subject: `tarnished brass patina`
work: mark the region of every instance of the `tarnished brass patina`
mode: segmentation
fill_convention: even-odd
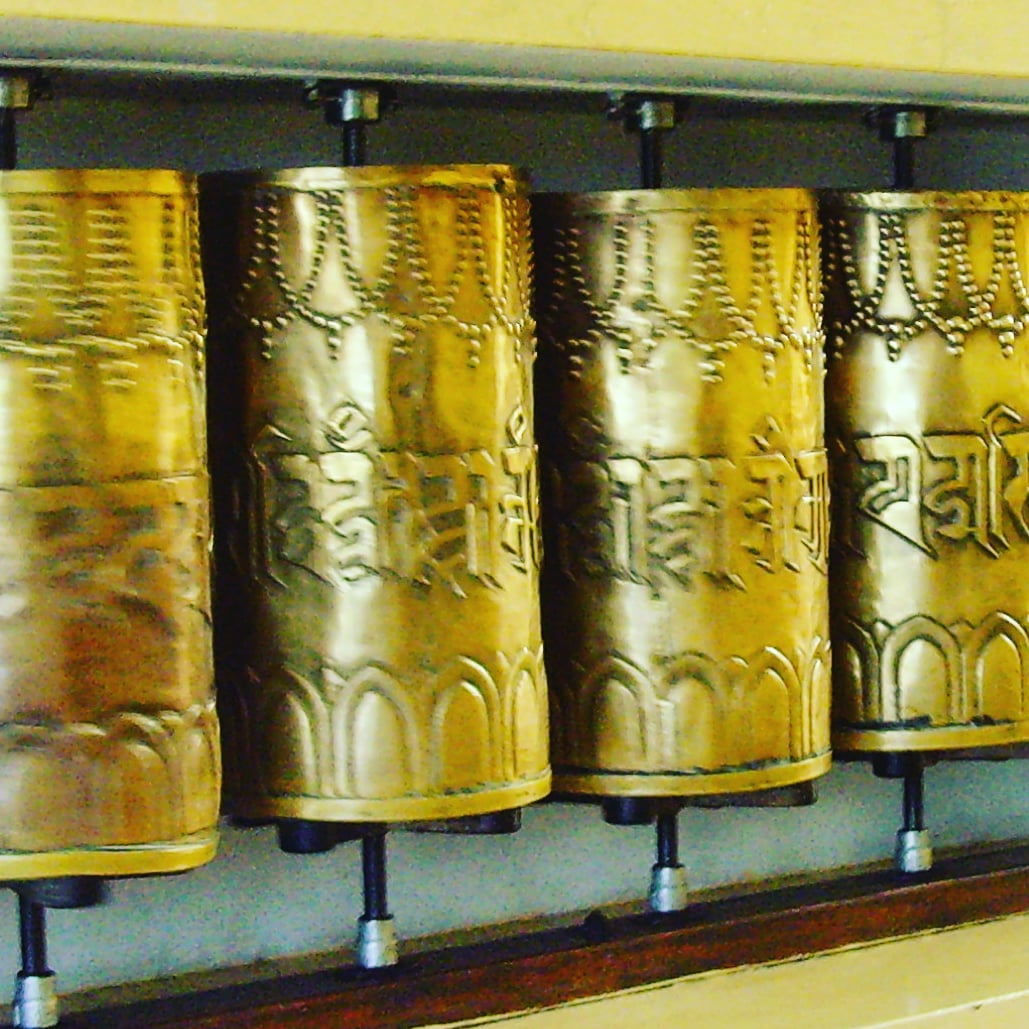
[[[212,337],[212,423],[224,422],[217,447],[235,494],[220,509],[226,542],[219,591],[230,808],[245,815],[336,821],[405,821],[474,815],[525,804],[549,791],[547,704],[538,609],[537,485],[531,384],[534,338],[529,310],[528,203],[523,182],[506,167],[308,169],[210,179],[204,191],[212,295],[232,297],[235,309]]]
[[[834,745],[850,750],[904,751],[983,746],[1029,739],[1029,510],[1029,194],[927,193],[826,194],[820,201],[826,244],[828,364],[827,427],[834,492],[832,591],[834,666]]]
[[[545,525],[544,634],[551,687],[555,789],[583,794],[648,796],[735,793],[780,786],[812,778],[829,767],[829,664],[827,610],[828,484],[822,425],[823,369],[816,220],[812,196],[799,190],[656,190],[533,199],[533,217],[539,263],[540,358],[537,382]]]
[[[220,756],[213,694],[209,597],[209,526],[202,367],[204,311],[197,242],[195,182],[176,173],[132,171],[17,171],[0,173],[0,691],[0,880],[76,875],[111,876],[175,871],[198,865],[213,856],[219,798]]]

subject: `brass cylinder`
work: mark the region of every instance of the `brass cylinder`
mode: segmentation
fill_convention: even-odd
[[[224,530],[219,609],[229,808],[243,815],[335,821],[402,821],[470,816],[522,805],[548,792],[547,705],[538,609],[537,483],[531,381],[535,337],[529,310],[528,202],[522,178],[501,165],[409,168],[306,169],[208,179],[204,190],[211,291],[232,301],[212,341],[212,416],[229,492],[220,508]]]
[[[816,222],[813,197],[801,190],[658,190],[534,198],[533,220],[539,265],[540,356],[537,380],[545,542],[543,617],[552,706],[555,790],[590,795],[666,796],[745,792],[810,780],[829,767],[829,665],[827,609],[828,484],[823,435],[823,366]]]
[[[986,746],[1029,739],[1029,520],[1029,294],[1029,193],[825,193],[820,202],[826,243],[827,429],[833,485],[832,635],[834,652],[834,746],[857,751],[917,751]]]
[[[203,371],[204,306],[196,225],[196,192],[193,178],[165,171],[0,171],[0,670],[0,880],[76,875],[118,876],[177,871],[200,864],[214,855],[221,761],[213,693],[209,592],[209,526]]]

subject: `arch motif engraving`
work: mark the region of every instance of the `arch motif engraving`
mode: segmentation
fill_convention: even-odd
[[[454,737],[447,732],[446,719],[449,705],[454,701],[456,693],[463,692],[469,697],[479,697],[478,713],[473,717],[473,726],[476,722],[487,737],[479,742],[487,759],[483,771],[488,777],[487,781],[501,778],[504,753],[502,721],[505,711],[500,689],[484,664],[462,655],[449,664],[434,683],[433,728],[429,752],[432,756],[433,776],[437,781],[441,778],[448,738],[453,743]]]
[[[881,679],[879,646],[872,632],[867,628],[852,620],[842,619],[834,628],[833,670],[838,682],[846,684],[841,691],[842,699],[849,707],[854,706],[863,713],[862,717],[874,721],[882,718],[882,698],[878,685]]]
[[[204,702],[181,712],[121,711],[102,721],[59,724],[10,721],[0,724],[0,755],[9,787],[0,799],[0,852],[143,844],[169,842],[210,826],[217,815],[217,796],[206,793],[209,777],[219,770],[197,765],[193,756],[198,728],[203,726],[205,748],[210,748],[215,717],[213,702]],[[65,817],[70,809],[76,812],[75,820]]]
[[[916,615],[902,622],[891,630],[883,643],[882,662],[884,686],[884,698],[890,702],[883,712],[886,721],[910,721],[914,714],[905,716],[905,711],[913,711],[909,701],[912,686],[921,687],[922,674],[915,673],[912,680],[902,674],[905,657],[911,655],[910,647],[927,647],[931,656],[929,665],[934,666],[938,657],[939,671],[943,676],[941,701],[948,717],[954,722],[964,721],[967,707],[964,688],[964,678],[959,643],[952,632],[931,618],[923,615]],[[931,691],[932,696],[938,696],[937,691]]]
[[[720,726],[725,725],[728,690],[725,671],[705,655],[689,654],[677,659],[667,670],[668,692],[662,704],[667,714],[668,727],[664,735],[662,753],[663,766],[671,768],[679,764],[700,769],[717,769],[724,759],[724,747],[722,743]]]
[[[971,714],[972,719],[999,718],[1017,721],[1026,716],[1025,699],[1029,692],[1029,633],[1021,623],[1005,612],[992,612],[965,638],[966,672],[969,685]],[[999,669],[991,676],[991,652],[1006,644],[1008,652]]]
[[[738,658],[732,659],[741,672],[732,683],[732,709],[735,732],[740,739],[747,741],[747,749],[740,752],[752,754],[739,763],[761,763],[778,758],[798,759],[804,755],[803,741],[805,714],[802,701],[801,678],[788,657],[776,648],[765,647],[747,663]]]
[[[506,673],[502,691],[504,711],[502,723],[509,731],[503,747],[504,777],[517,778],[530,773],[537,766],[539,753],[547,751],[549,733],[548,716],[549,700],[541,647],[534,652],[526,649],[518,653]]]
[[[657,698],[653,684],[642,670],[618,655],[607,655],[585,675],[576,699],[575,751],[583,764],[599,763],[611,767],[601,756],[602,751],[610,751],[617,761],[619,755],[631,756],[632,763],[646,765],[653,761],[659,736]],[[612,717],[608,709],[613,707],[618,716]]]
[[[540,654],[525,650],[501,661],[496,674],[476,659],[461,655],[439,673],[428,672],[417,682],[403,680],[377,661],[353,669],[323,668],[320,685],[290,671],[267,689],[261,705],[233,729],[250,737],[239,740],[232,758],[237,763],[287,732],[292,733],[277,766],[266,753],[259,761],[268,770],[262,782],[254,783],[254,769],[236,769],[230,789],[245,797],[257,787],[270,795],[379,801],[493,787],[504,781],[518,782],[537,778],[547,767],[547,695]],[[532,731],[523,741],[518,734]]]
[[[808,652],[792,658],[773,647],[764,647],[749,658],[733,657],[720,661],[695,651],[665,658],[645,669],[614,653],[605,655],[590,669],[574,678],[552,704],[554,761],[558,769],[596,770],[598,774],[632,771],[642,775],[666,773],[703,774],[802,761],[828,752],[828,641],[821,636],[812,641]],[[613,728],[617,734],[604,741],[598,716],[605,712],[605,700],[614,705]],[[631,768],[611,762],[612,754],[634,757]]]
[[[431,787],[444,793],[459,788],[467,782],[495,782],[499,777],[496,767],[498,754],[490,724],[491,709],[486,696],[480,685],[467,678],[462,678],[450,684],[437,700],[433,719],[434,723],[431,750],[434,775]]]
[[[331,728],[328,705],[313,684],[294,672],[287,671],[262,698],[256,719],[255,755],[258,759],[256,770],[269,782],[280,781],[285,776],[297,792],[314,793],[325,788],[331,777],[331,769],[325,760],[330,751]]]
[[[391,697],[370,685],[354,695],[350,719],[345,718],[344,708],[337,708],[334,729],[337,760],[337,795],[372,799],[383,794],[402,795],[410,790],[412,778],[409,726],[402,707]]]
[[[395,790],[402,781],[405,792],[418,792],[427,786],[425,736],[408,692],[389,670],[375,662],[347,672],[325,668],[323,676],[332,710],[333,733],[329,744],[323,746],[319,758],[335,770],[332,782],[326,784],[317,793],[331,797],[369,796],[358,792],[358,784],[363,775],[367,789],[374,779],[380,792],[385,778]],[[360,737],[360,708],[364,701],[366,715],[371,716],[366,700],[368,694],[375,695],[377,711],[369,726],[384,731],[384,743],[393,750],[394,774],[377,779],[375,775],[362,773],[360,755],[363,748],[373,746],[379,735]]]
[[[838,643],[835,658],[837,689],[849,698],[860,697],[860,704],[852,704],[834,720],[843,727],[888,727],[928,719],[932,726],[991,724],[1020,721],[1029,707],[1029,631],[1016,617],[1002,610],[988,613],[978,624],[959,623],[948,627],[925,615],[914,616],[894,626],[879,622],[873,630],[850,619],[840,622],[840,638],[851,651],[856,651],[855,641],[861,641],[861,661],[849,667]],[[922,656],[941,678],[937,693],[930,697],[934,708],[920,707],[911,687],[919,684],[902,673],[904,660],[915,644],[927,649]],[[1006,681],[1001,688],[990,688],[990,660],[997,661]],[[1003,658],[994,650],[1003,645]]]
[[[811,661],[804,671],[804,681],[801,693],[801,704],[806,710],[804,721],[805,734],[802,744],[802,753],[810,753],[817,749],[820,737],[824,735],[824,727],[831,723],[831,698],[832,690],[831,679],[832,663],[831,644],[828,638],[815,640]]]

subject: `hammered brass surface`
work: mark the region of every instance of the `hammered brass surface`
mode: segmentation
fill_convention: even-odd
[[[0,172],[0,649],[0,879],[180,871],[213,856],[219,797],[220,757],[213,692],[209,590],[209,526],[203,379],[204,302],[198,254],[195,182],[176,173],[123,171]]]
[[[823,370],[817,228],[813,197],[800,190],[663,190],[533,198],[533,220],[539,264],[540,353],[537,380],[545,536],[544,635],[551,688],[555,789],[586,794],[684,795],[764,789],[814,778],[829,765],[828,486],[823,434]]]
[[[1029,294],[1029,194],[929,193],[824,194],[820,209],[826,238],[827,428],[833,484],[832,622],[834,657],[834,744],[850,750],[936,750],[1008,743],[1029,738],[1029,519]]]
[[[535,333],[528,306],[530,263],[527,200],[523,181],[504,166],[312,169],[204,179],[204,226],[212,303],[225,306],[212,333],[211,420],[220,480],[217,629],[230,810],[249,815],[347,821],[399,821],[472,815],[525,804],[549,791],[547,704],[538,608],[538,509],[531,381]]]

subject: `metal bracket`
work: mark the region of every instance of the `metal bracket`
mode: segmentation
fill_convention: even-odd
[[[685,110],[685,103],[673,97],[630,93],[609,95],[607,113],[611,119],[623,121],[627,131],[640,133],[640,175],[642,188],[658,188],[662,185],[663,167],[661,140],[663,134],[675,127]]]
[[[669,130],[675,127],[681,119],[686,109],[686,102],[680,98],[658,95],[630,93],[612,93],[608,95],[607,116],[613,120],[622,121],[627,131],[634,132],[652,130]]]
[[[327,124],[343,129],[343,164],[348,167],[364,165],[367,161],[366,127],[380,121],[383,115],[396,107],[396,93],[391,87],[372,83],[361,83],[332,80],[312,80],[304,84],[304,102],[309,106],[322,106]]]
[[[0,170],[9,170],[15,168],[17,163],[17,138],[16,113],[31,108],[37,99],[49,98],[52,94],[49,80],[38,72],[12,70],[0,73]]]
[[[938,112],[934,107],[885,105],[872,109],[866,116],[866,123],[877,129],[880,140],[893,144],[893,188],[904,190],[914,188],[914,154],[913,145],[916,140],[924,139],[937,124]]]

